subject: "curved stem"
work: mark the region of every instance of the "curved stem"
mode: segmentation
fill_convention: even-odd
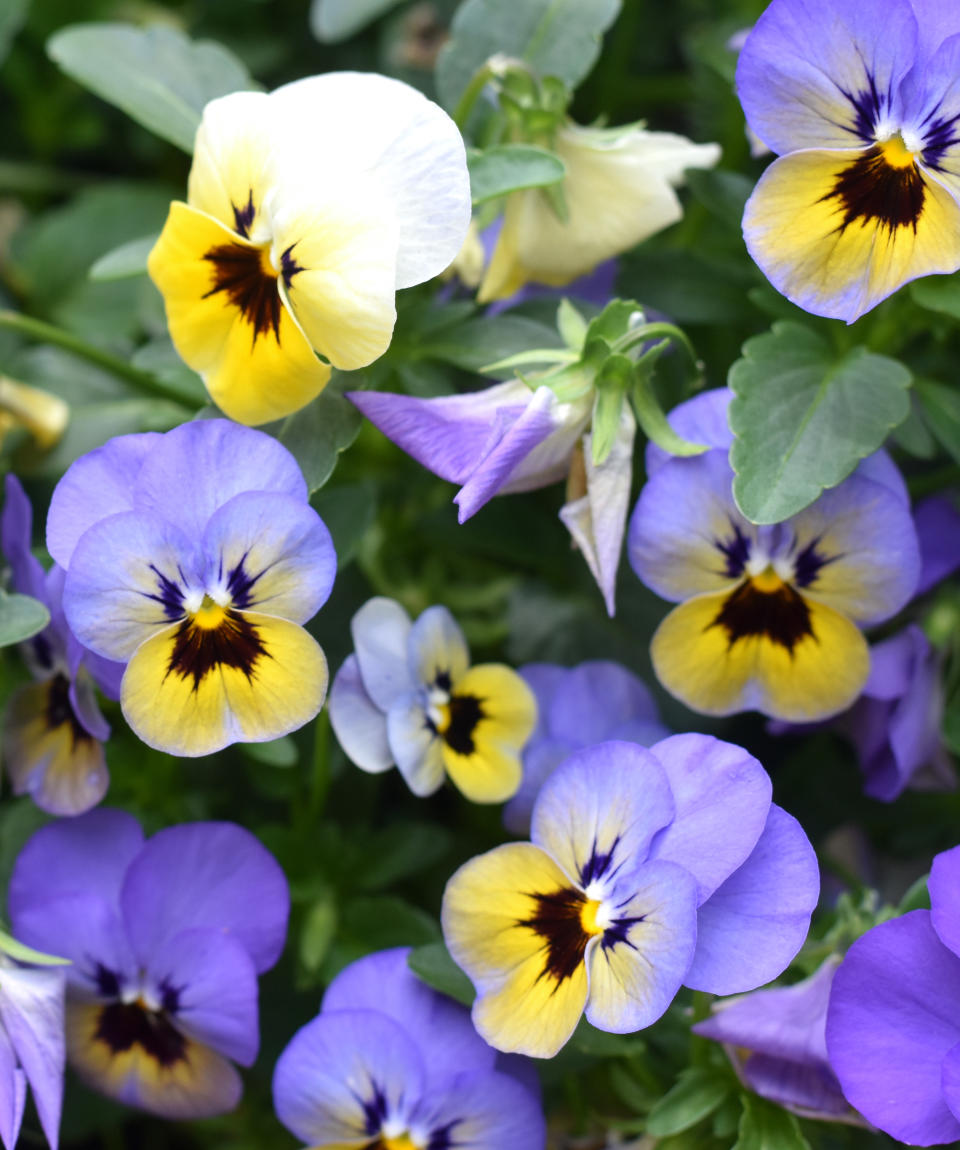
[[[495,77],[497,73],[489,61],[475,72],[457,104],[453,114],[453,118],[461,132],[464,132],[470,115],[476,103],[487,83]]]

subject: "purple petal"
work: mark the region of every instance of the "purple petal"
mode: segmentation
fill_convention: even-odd
[[[771,781],[761,764],[741,747],[705,735],[686,734],[671,736],[650,748],[667,774],[676,805],[674,821],[657,836],[650,856],[680,864],[695,877],[698,887],[698,905],[702,904],[750,857],[764,830],[770,809]]]
[[[67,470],[54,491],[48,513],[46,530],[48,551],[61,567],[68,568],[76,544],[89,527],[105,517],[133,509],[133,487],[147,454],[164,438],[155,432],[116,437],[76,460]]]
[[[360,768],[371,773],[381,773],[393,766],[393,757],[388,743],[386,716],[371,700],[364,687],[356,655],[350,655],[341,667],[334,680],[328,703],[328,712],[335,735],[347,756]]]
[[[285,875],[275,859],[248,830],[231,823],[201,822],[171,827],[156,834],[144,846],[128,870],[120,899],[133,950],[145,966],[162,943],[181,931],[196,927],[208,927],[236,937],[247,950],[260,974],[275,964],[284,946],[289,908],[289,893]]]
[[[945,1055],[941,1068],[941,1081],[944,1099],[954,1117],[960,1120],[960,1042]]]
[[[313,1146],[366,1144],[364,1136],[375,1140],[384,1117],[406,1118],[423,1093],[426,1080],[423,1057],[414,1042],[394,1019],[375,1011],[343,1010],[322,1014],[298,1031],[279,1058],[273,1078],[274,1105],[278,1119],[302,1141]]]
[[[154,513],[178,525],[190,538],[199,539],[214,512],[238,494],[250,491],[282,493],[306,503],[307,487],[296,460],[276,439],[262,432],[220,419],[189,422],[165,434],[159,443],[153,444],[137,477],[133,500],[137,509]]]
[[[902,1142],[919,1145],[951,1142],[960,1137],[960,1124],[945,1104],[941,1083],[941,1064],[960,1039],[960,958],[941,944],[931,924],[929,912],[918,910],[875,927],[853,944],[834,979],[827,1019],[826,1036],[830,1061],[848,1100],[869,1121]]]
[[[468,1010],[452,1000],[430,989],[413,974],[408,965],[409,948],[397,948],[368,955],[345,968],[330,984],[323,999],[322,1013],[346,1010],[367,1010],[380,1012],[396,1021],[426,1056],[425,1067],[431,1082],[435,1083],[452,1075],[495,1068],[496,1052],[481,1039],[474,1029]]]
[[[85,675],[79,679],[73,679],[68,689],[68,697],[73,714],[87,733],[99,741],[106,741],[110,734],[110,728],[102,714],[97,703],[93,684],[89,677]]]
[[[5,478],[5,497],[0,525],[0,548],[11,568],[13,590],[33,597],[47,604],[45,575],[42,566],[31,552],[32,532],[32,510],[29,500],[16,476],[11,473]]]
[[[412,624],[405,610],[397,601],[384,597],[374,597],[366,602],[354,615],[351,621],[351,632],[363,685],[373,704],[384,714],[399,697],[413,689],[415,685],[408,664],[408,645]]]
[[[960,957],[960,846],[938,854],[933,861],[928,882],[931,904],[931,923],[942,943]]]
[[[899,498],[902,504],[909,506],[909,493],[902,473],[886,450],[881,449],[861,461],[853,473],[882,485]]]
[[[530,741],[550,734],[549,717],[552,701],[564,678],[569,673],[566,667],[545,663],[531,663],[520,667],[518,671],[536,695],[538,715],[537,724]]]
[[[527,1088],[510,1076],[494,1072],[476,1071],[456,1077],[442,1093],[427,1095],[411,1115],[411,1127],[431,1138],[428,1145],[453,1145],[478,1150],[545,1150],[547,1130],[541,1105]],[[451,1141],[439,1141],[445,1132]]]
[[[778,977],[803,945],[819,893],[819,874],[816,856],[800,824],[775,804],[771,804],[765,828],[748,860],[726,880],[699,909],[697,950],[684,983],[690,988],[723,995],[751,990]]]
[[[618,663],[604,660],[586,661],[567,672],[557,687],[550,705],[548,727],[551,736],[581,747],[602,741],[614,727],[633,718],[658,719],[657,707],[649,690],[635,674]]]
[[[118,908],[120,891],[128,866],[140,851],[144,837],[140,825],[133,816],[118,810],[100,808],[77,818],[52,824],[39,830],[29,839],[16,860],[9,887],[8,908],[13,917],[49,899],[69,895],[99,896],[108,906]]]
[[[251,1066],[256,1058],[259,1045],[257,973],[248,952],[237,938],[214,929],[202,927],[180,932],[164,942],[156,953],[150,956],[148,973],[157,1002],[163,1002],[165,992],[175,994],[177,1027],[190,1037],[244,1066]]]
[[[14,1050],[4,1029],[0,1026],[0,1138],[5,1150],[14,1150],[18,1139],[25,1107],[27,1088],[26,1076],[18,1067]]]
[[[919,541],[922,567],[916,594],[924,593],[960,567],[960,513],[951,500],[943,496],[933,496],[919,503],[914,510],[914,520]]]
[[[799,1063],[762,1054],[751,1054],[744,1062],[741,1072],[746,1085],[754,1092],[801,1116],[825,1120],[833,1120],[852,1117],[853,1112],[843,1095],[835,1076],[826,1062],[819,1064]]]
[[[654,835],[674,818],[675,804],[664,768],[650,752],[632,743],[607,742],[577,751],[552,773],[542,788],[533,809],[531,839],[553,857],[572,879],[587,887],[597,880],[608,884],[619,871],[630,871],[647,858]]]
[[[82,663],[90,673],[102,693],[108,698],[115,701],[119,699],[121,681],[126,667],[125,663],[105,659],[88,649],[83,647]]]
[[[706,391],[675,407],[668,413],[668,421],[672,429],[680,436],[688,441],[728,451],[733,442],[733,434],[729,426],[727,413],[733,394],[729,388],[719,388]],[[652,441],[648,441],[645,450],[645,460],[647,475],[651,475],[674,456],[660,448]]]
[[[28,969],[11,967],[4,969],[0,989],[0,1017],[31,1088],[40,1123],[52,1150],[57,1148],[63,1096],[65,1064],[64,1012],[65,976],[62,968]]]
[[[524,836],[529,834],[533,807],[543,785],[553,772],[576,748],[568,742],[550,738],[529,741],[523,752],[523,772],[519,789],[504,807],[503,818],[504,826],[513,833]]]

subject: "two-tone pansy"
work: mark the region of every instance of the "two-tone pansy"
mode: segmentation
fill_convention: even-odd
[[[277,1062],[273,1087],[276,1113],[285,1126],[314,1150],[337,1150],[348,1146],[363,1150],[543,1150],[547,1132],[535,1082],[531,1086],[528,1067],[514,1066],[521,1060],[501,1057],[475,1033],[467,1010],[417,981],[407,967],[408,950],[398,949],[369,955],[343,970],[328,987],[320,1014],[295,1035]]]
[[[123,665],[102,658],[81,646],[67,625],[62,606],[64,570],[56,565],[46,573],[31,551],[32,509],[19,481],[11,474],[6,477],[4,506],[0,528],[0,546],[11,569],[13,590],[40,600],[50,612],[50,625],[20,647],[35,683],[15,689],[4,712],[3,765],[15,794],[28,794],[40,808],[54,815],[78,815],[100,802],[110,783],[103,744],[111,732],[95,698],[95,685],[114,700],[119,694]]]
[[[850,706],[865,684],[871,667],[868,645],[859,628],[884,621],[901,609],[915,592],[920,569],[918,544],[903,480],[891,460],[881,452],[862,463],[854,474],[795,516],[774,526],[755,526],[742,515],[734,502],[727,450],[732,437],[724,419],[731,393],[722,389],[699,396],[671,412],[671,423],[680,435],[692,435],[713,449],[695,458],[671,458],[653,445],[647,449],[648,477],[630,521],[627,555],[641,580],[663,598],[679,603],[660,624],[650,645],[654,669],[663,686],[694,710],[718,716],[752,708],[776,718],[802,722],[834,715]]]
[[[120,694],[123,713],[136,734],[151,746],[179,755],[196,756],[215,751],[235,741],[269,741],[297,728],[318,714],[327,692],[327,662],[321,648],[302,626],[329,597],[337,562],[328,530],[309,504],[306,484],[294,457],[271,436],[220,419],[185,424],[164,435],[150,433],[116,438],[73,463],[54,491],[47,523],[48,551],[67,570],[62,601],[69,625],[80,640],[101,656],[126,663]]]
[[[760,762],[738,747],[701,734],[668,737],[647,750],[634,743],[606,742],[574,753],[544,784],[533,811],[531,842],[506,844],[467,862],[450,879],[443,899],[442,922],[447,948],[478,989],[472,1017],[479,1033],[497,1049],[550,1058],[567,1042],[583,1013],[594,1027],[618,1034],[651,1026],[665,1011],[682,985],[716,994],[739,993],[768,982],[784,969],[804,941],[820,887],[815,855],[799,823],[770,801],[771,784]]]
[[[208,103],[197,134],[186,203],[175,202],[147,266],[164,298],[171,337],[183,360],[203,377],[211,397],[228,416],[248,424],[264,423],[300,409],[325,387],[333,367],[350,370],[368,365],[389,347],[396,316],[395,292],[443,272],[461,247],[470,219],[470,193],[463,141],[451,118],[408,84],[379,75],[347,72],[321,75],[286,85],[270,94],[241,92]]]
[[[737,67],[737,89],[752,131],[779,156],[762,177],[744,210],[743,231],[751,255],[776,288],[806,311],[852,322],[902,285],[919,276],[953,271],[960,267],[960,58],[960,7],[942,0],[882,0],[856,4],[845,0],[772,0],[745,41]]]
[[[515,671],[502,664],[472,665],[464,635],[446,607],[429,607],[413,623],[401,605],[394,600],[378,597],[367,602],[350,621],[355,651],[342,665],[332,686],[329,710],[334,732],[348,756],[362,769],[377,774],[396,764],[414,795],[427,796],[440,789],[446,774],[467,798],[480,803],[503,802],[516,792],[522,775],[520,752],[536,723],[536,701],[529,687]]]
[[[10,886],[9,911],[17,936],[29,945],[73,960],[67,969],[67,1056],[86,1083],[117,1100],[169,1118],[196,1118],[230,1111],[240,1100],[243,1084],[232,1062],[247,1066],[255,1061],[259,1044],[257,976],[274,965],[284,944],[289,906],[287,882],[277,862],[249,831],[230,823],[204,822],[167,828],[146,841],[138,821],[124,812],[102,808],[72,820],[52,824],[34,833],[16,860]]]
[[[517,792],[504,809],[504,825],[515,834],[529,833],[532,808],[542,785],[556,767],[574,751],[607,740],[631,741],[647,747],[670,734],[661,721],[656,703],[646,685],[628,668],[609,660],[590,660],[572,668],[544,663],[532,663],[519,668],[519,673],[535,693],[537,704],[537,725],[523,751],[523,778]]]

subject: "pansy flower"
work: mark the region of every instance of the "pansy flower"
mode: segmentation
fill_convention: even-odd
[[[230,823],[193,823],[162,830],[147,841],[135,818],[117,810],[99,809],[73,820],[53,824],[35,833],[16,860],[10,886],[9,911],[17,936],[30,945],[73,960],[67,969],[67,1050],[69,1061],[88,1084],[117,1100],[169,1118],[194,1118],[227,1112],[239,1102],[243,1084],[232,1062],[247,1066],[255,1060],[259,1041],[257,976],[274,965],[284,944],[289,906],[288,884],[278,863],[247,830]]]
[[[869,646],[859,628],[884,621],[901,609],[914,593],[920,569],[918,545],[902,479],[889,458],[879,453],[797,515],[774,526],[755,526],[742,515],[733,500],[725,413],[730,393],[724,390],[704,394],[672,412],[671,422],[680,435],[694,432],[713,449],[695,458],[669,458],[657,448],[647,449],[648,479],[631,518],[627,543],[631,565],[644,583],[662,597],[680,604],[661,623],[650,645],[654,668],[662,685],[694,710],[719,716],[751,708],[790,721],[811,721],[844,711],[861,692],[870,670]]]
[[[427,796],[440,789],[446,774],[469,800],[485,803],[502,802],[516,792],[521,776],[520,753],[536,722],[536,703],[532,691],[515,671],[503,664],[470,665],[469,651],[462,632],[446,607],[428,607],[414,623],[397,601],[380,597],[369,600],[354,616],[351,625],[355,651],[340,668],[332,687],[329,710],[333,728],[347,755],[362,769],[377,774],[396,764],[414,795]]]
[[[844,1097],[828,1060],[825,1034],[827,1010],[833,978],[841,960],[834,956],[827,960],[813,975],[793,985],[759,990],[743,996],[716,1003],[712,1015],[691,1028],[695,1034],[723,1043],[740,1079],[751,1090],[801,1117],[856,1123],[861,1121]]]
[[[31,552],[32,508],[17,478],[10,473],[5,480],[5,500],[0,528],[2,551],[11,568],[13,589],[43,602],[50,614],[50,625],[21,646],[27,664],[36,682],[16,689],[8,701],[4,715],[3,762],[15,794],[29,794],[40,808],[54,815],[76,815],[89,809],[102,799],[110,782],[103,746],[111,731],[96,702],[95,684],[110,698],[118,698],[123,665],[108,661],[81,646],[68,627],[62,605],[64,570],[56,564],[47,574]]]
[[[932,496],[920,501],[913,511],[920,548],[922,565],[917,594],[923,593],[960,568],[960,510],[955,496],[942,495]]]
[[[408,950],[400,949],[371,954],[348,967],[329,986],[319,1015],[296,1034],[279,1059],[274,1076],[274,1101],[278,1117],[296,1136],[316,1150],[338,1150],[346,1146],[375,1150],[455,1150],[544,1150],[547,1132],[537,1092],[511,1071],[511,1066],[476,1034],[466,1009],[419,983],[407,967]]]
[[[751,129],[780,157],[767,169],[747,204],[742,222],[750,254],[776,288],[806,311],[852,322],[904,283],[917,277],[960,268],[960,93],[956,81],[960,56],[960,7],[940,0],[889,0],[861,4],[846,0],[773,0],[746,40],[737,67],[737,89]]]
[[[960,850],[958,846],[935,857],[929,879],[931,910],[916,910],[872,928],[852,945],[834,978],[827,1015],[826,1034],[828,1057],[846,1098],[867,1120],[904,1144],[927,1146],[960,1140]]]
[[[597,1029],[626,1034],[649,1026],[663,1014],[682,985],[716,994],[739,993],[766,983],[783,971],[804,941],[820,887],[815,855],[798,822],[770,801],[771,783],[761,765],[741,748],[700,734],[672,736],[647,750],[634,743],[606,742],[576,752],[547,779],[533,808],[531,842],[506,844],[465,863],[447,883],[442,910],[443,934],[450,953],[477,988],[472,1017],[479,1033],[497,1049],[550,1058],[566,1043],[583,1013]]]
[[[607,740],[631,741],[647,747],[670,734],[662,724],[656,703],[645,684],[632,672],[620,664],[605,660],[591,660],[570,668],[544,663],[532,663],[519,668],[519,672],[536,695],[538,720],[536,727],[523,751],[523,776],[520,788],[504,809],[504,825],[515,833],[528,834],[533,806],[542,785],[557,766],[574,751]]]
[[[121,705],[128,723],[144,742],[170,753],[192,756],[210,753],[236,741],[269,741],[295,729],[317,715],[326,695],[327,669],[323,651],[302,626],[329,597],[337,562],[328,530],[309,504],[306,484],[294,457],[271,436],[221,420],[191,422],[163,435],[150,433],[116,438],[73,463],[54,491],[47,523],[49,553],[67,570],[63,602],[69,626],[82,642],[102,656],[127,663],[121,683]]]
[[[322,391],[334,366],[348,371],[368,365],[389,347],[395,320],[395,291],[439,275],[458,253],[470,220],[470,194],[463,142],[455,125],[439,107],[408,85],[381,75],[329,73],[289,84],[270,94],[239,92],[208,103],[197,135],[186,203],[175,202],[147,266],[164,298],[171,337],[183,360],[203,377],[212,398],[228,416],[248,424],[262,423],[297,411]]]

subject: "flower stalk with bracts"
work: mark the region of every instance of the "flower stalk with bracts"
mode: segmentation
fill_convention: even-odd
[[[321,648],[303,626],[327,599],[334,581],[336,558],[329,532],[309,504],[306,484],[294,457],[271,436],[221,420],[188,423],[168,433],[121,436],[73,463],[54,491],[47,523],[48,549],[65,570],[64,609],[72,631],[97,654],[125,662],[120,695],[124,716],[143,742],[170,753],[193,756],[210,753],[234,742],[271,740],[297,728],[316,716],[326,696],[327,665]]]
[[[243,1082],[232,1063],[248,1066],[256,1059],[259,1042],[257,977],[276,963],[285,941],[289,902],[286,879],[276,860],[249,832],[231,823],[202,822],[166,828],[146,841],[137,819],[118,810],[100,809],[73,820],[55,823],[36,832],[17,857],[10,885],[9,908],[16,935],[30,945],[62,954],[73,962],[67,969],[67,1052],[70,1063],[89,1085],[117,1100],[168,1118],[195,1118],[228,1112],[238,1104]]]

